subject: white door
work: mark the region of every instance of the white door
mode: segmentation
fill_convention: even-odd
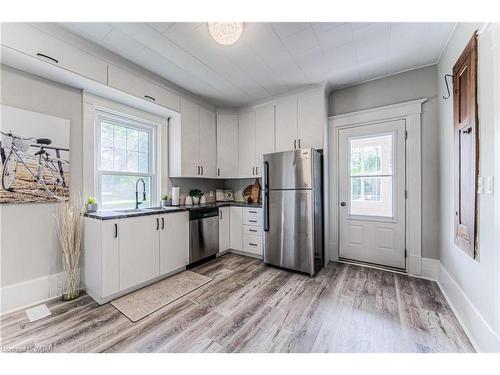
[[[147,216],[136,217],[119,220],[118,233],[120,253],[120,290],[124,290],[159,276],[159,218],[156,216],[149,215]]]
[[[276,104],[275,109],[276,145],[276,152],[291,150],[299,148],[297,140],[298,136],[297,121],[297,97],[291,97],[278,101]]]
[[[255,176],[255,111],[247,111],[239,114],[239,143],[238,148],[239,156],[238,160],[239,166],[239,177],[251,177]]]
[[[182,143],[181,147],[182,153],[181,157],[182,165],[181,175],[185,177],[199,176],[201,172],[199,163],[200,157],[199,149],[200,145],[200,114],[198,105],[183,98],[181,98],[181,137]]]
[[[242,213],[242,207],[230,207],[230,248],[236,250],[243,250],[243,241],[242,220],[243,222]]]
[[[219,114],[217,116],[217,174],[219,177],[234,178],[238,176],[238,118],[237,114]]]
[[[120,288],[119,281],[120,280],[119,275],[120,271],[119,266],[120,262],[119,249],[118,229],[119,221],[110,220],[102,221],[101,230],[101,265],[102,271],[101,275],[102,281],[101,297],[106,297],[115,293],[119,292]]]
[[[200,120],[199,131],[199,138],[200,136],[199,145],[200,150],[199,153],[199,162],[201,169],[201,175],[205,177],[217,177],[216,167],[217,158],[216,151],[217,147],[216,142],[216,126],[215,113],[200,106],[199,115]]]
[[[261,177],[262,177],[262,172],[263,166],[262,155],[268,153],[274,152],[275,142],[275,116],[274,105],[270,104],[257,108],[255,112],[255,175]]]
[[[220,207],[219,210],[219,252],[222,252],[230,248],[230,207]]]
[[[343,258],[403,269],[405,268],[405,120],[398,120],[368,125],[339,130],[339,152],[340,212],[339,217],[340,257]]]
[[[160,275],[163,275],[178,269],[184,267],[188,264],[189,256],[189,216],[188,212],[180,212],[161,215],[159,218],[160,222],[160,250],[159,254],[160,258]]]

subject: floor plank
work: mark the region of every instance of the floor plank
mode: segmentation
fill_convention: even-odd
[[[214,278],[211,282],[141,320],[134,324],[110,304],[100,306],[85,294],[70,302],[55,300],[47,304],[53,315],[31,324],[23,310],[1,317],[0,338],[3,351],[110,352],[473,352],[473,347],[435,282],[392,272],[349,264],[329,263],[315,278],[265,265],[259,260],[233,254],[228,254],[192,268],[193,271]]]

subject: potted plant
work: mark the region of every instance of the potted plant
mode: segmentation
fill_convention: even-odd
[[[164,207],[168,205],[168,194],[167,196],[166,194],[162,196],[161,201],[161,205]]]
[[[198,189],[192,189],[189,194],[192,198],[193,202],[193,204],[198,204],[200,199],[200,197],[204,194]]]
[[[64,202],[59,203],[56,207],[54,216],[56,224],[57,233],[62,249],[62,261],[64,269],[66,275],[63,288],[62,297],[63,300],[71,300],[77,298],[80,293],[80,260],[84,221],[84,207],[80,204],[81,200],[77,197]]]
[[[86,212],[90,213],[92,212],[96,212],[97,210],[97,202],[95,198],[91,196],[90,196],[87,201],[86,206]]]

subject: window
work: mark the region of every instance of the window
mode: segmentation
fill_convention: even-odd
[[[350,211],[351,215],[378,216],[393,217],[393,204],[392,200],[393,186],[393,134],[386,134],[360,138],[349,138],[350,154],[350,182],[351,200]]]
[[[98,186],[97,197],[102,209],[112,209],[131,208],[135,207],[135,192],[138,179],[144,180],[146,187],[146,200],[140,207],[150,207],[155,198],[155,142],[156,132],[155,126],[115,115],[100,113],[97,117],[97,126],[96,133],[98,149],[97,164],[98,174],[97,188]],[[140,195],[138,199],[142,200],[142,183],[138,183],[138,188]]]

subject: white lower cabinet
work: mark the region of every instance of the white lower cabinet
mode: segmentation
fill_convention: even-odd
[[[262,208],[244,207],[231,207],[230,220],[230,245],[231,249],[242,251],[256,255],[260,257],[263,255],[262,240],[263,233],[262,228]]]
[[[230,247],[230,207],[220,207],[219,210],[219,252],[227,251]]]
[[[119,228],[118,232],[120,259],[120,290],[124,290],[159,276],[159,242],[158,217],[151,215],[119,220]]]
[[[160,224],[160,249],[159,253],[160,259],[160,275],[165,275],[186,266],[189,261],[189,216],[188,212],[179,212],[159,216]]]
[[[230,207],[230,248],[237,250],[243,250],[243,236],[242,229],[243,211],[242,207]]]
[[[84,256],[85,288],[88,294],[100,304],[104,303],[162,276],[181,270],[188,264],[189,254],[189,225],[188,212],[179,212],[160,215],[151,215],[112,220],[101,220],[86,218],[85,222],[84,245]]]

